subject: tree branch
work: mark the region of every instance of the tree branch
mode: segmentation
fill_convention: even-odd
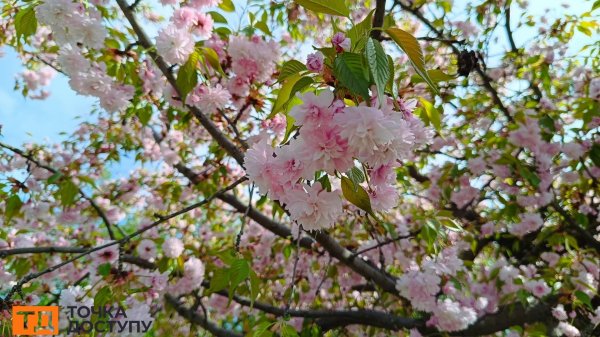
[[[519,303],[512,305],[508,305],[501,307],[497,313],[484,316],[468,328],[462,331],[450,333],[450,336],[478,336],[487,335],[510,328],[512,326],[521,326],[532,323],[545,321],[552,317],[551,314],[552,307],[549,303],[556,302],[556,297],[552,297],[547,300],[548,303],[540,302],[532,307],[528,308]]]
[[[81,253],[86,252],[89,248],[79,247],[72,247],[50,246],[44,247],[24,247],[0,250],[0,259],[3,259],[9,256],[26,254],[61,253],[65,253],[69,254],[76,253]],[[150,261],[131,255],[122,255],[122,261],[127,263],[136,265],[139,267],[146,269],[155,269],[156,265]]]
[[[433,32],[441,42],[450,47],[457,56],[460,54],[460,50],[448,39],[444,36],[443,32],[436,28],[431,21],[426,18],[418,9],[413,8],[409,5],[405,4],[402,0],[395,0],[395,4],[397,4],[404,10],[410,13],[417,18]],[[485,72],[477,62],[475,69],[479,76],[483,80],[483,85],[492,96],[494,102],[502,112],[509,122],[513,121],[513,119],[505,105],[503,103],[496,89],[491,84],[492,80]]]
[[[166,293],[165,298],[166,302],[170,304],[180,315],[188,320],[188,321],[201,327],[208,331],[215,336],[220,337],[243,337],[243,335],[235,332],[218,327],[217,325],[209,321],[208,321],[207,317],[202,317],[197,313],[187,308],[176,298],[172,295]]]
[[[101,218],[108,232],[110,239],[113,240],[116,239],[112,230],[112,225],[108,219],[105,213],[96,202],[85,193],[78,185],[77,187],[78,192],[82,198],[89,202],[92,207]],[[34,158],[23,151],[19,149],[6,144],[0,142],[0,147],[7,149],[25,158],[29,161],[33,163],[37,166],[55,174],[60,172],[60,171],[50,166],[41,163]],[[122,230],[117,226],[115,226],[120,232]]]
[[[218,195],[223,194],[234,188],[247,179],[245,178],[241,178],[230,185],[218,191],[214,194],[203,200],[166,216],[161,216],[160,219],[147,226],[140,229],[133,233],[126,236],[121,239],[88,249],[81,253],[65,261],[38,272],[28,274],[15,284],[1,302],[8,302],[17,291],[20,291],[23,285],[32,280],[44,275],[52,272],[81,258],[95,252],[114,245],[120,245],[125,243],[137,236],[169,220],[178,216],[186,213],[194,209],[202,206],[214,200]]]
[[[182,97],[174,76],[169,66],[160,55],[156,53],[154,46],[142,27],[138,22],[135,16],[134,11],[130,8],[125,0],[117,0],[118,4],[137,36],[137,39],[141,46],[145,48],[150,56],[179,96]],[[236,160],[238,164],[243,165],[244,157],[242,151],[221,132],[218,128],[204,113],[194,106],[188,105],[182,102],[208,132],[218,144],[222,147]]]
[[[354,258],[352,252],[342,247],[339,243],[324,232],[317,232],[308,237],[302,237],[300,243],[301,247],[312,249],[315,240],[320,243],[328,253],[367,279],[372,281],[386,291],[398,295],[395,285],[395,279],[390,275],[380,270],[375,266],[368,262],[360,258]],[[248,212],[248,217],[275,234],[283,238],[289,239],[292,235],[290,228],[274,220],[253,208]],[[239,212],[244,214],[247,210],[247,205],[231,194],[226,193],[218,196],[219,199],[234,207]],[[197,176],[192,170],[181,164],[176,164],[176,169],[185,176],[193,183],[197,183]]]
[[[372,25],[373,29],[371,32],[371,37],[377,40],[381,40],[381,32],[380,28],[384,25],[383,24],[385,13],[386,0],[376,0],[376,6],[373,19]]]

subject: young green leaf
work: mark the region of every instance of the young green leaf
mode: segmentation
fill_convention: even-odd
[[[272,110],[267,118],[270,119],[274,117],[278,112],[282,110],[285,104],[290,100],[291,96],[291,92],[295,85],[301,78],[299,74],[295,74],[288,77],[283,83],[280,89]]]
[[[355,166],[349,170],[346,174],[351,181],[356,185],[360,184],[364,182],[365,178],[363,171],[359,168]]]
[[[14,194],[7,199],[5,207],[5,213],[6,223],[8,224],[13,217],[18,214],[21,208],[23,203],[22,202],[18,195]]]
[[[248,263],[245,259],[236,259],[232,264],[230,270],[230,292],[232,293],[235,288],[249,276],[250,272],[250,267]]]
[[[189,57],[189,58],[179,69],[176,81],[178,87],[182,97],[181,98],[182,102],[184,102],[188,94],[194,89],[198,82],[197,71],[197,65],[200,59],[200,54],[195,50]]]
[[[212,68],[219,72],[220,74],[225,75],[225,74],[221,66],[219,57],[215,50],[209,47],[202,47],[202,52],[204,56],[206,62],[208,62]]]
[[[22,37],[26,38],[36,33],[38,23],[36,18],[35,11],[33,6],[29,6],[29,7],[21,9],[19,11],[15,16],[14,23],[17,39],[18,40]]]
[[[213,292],[217,292],[224,289],[228,287],[229,284],[230,274],[228,269],[216,269],[213,273],[213,275],[210,281],[210,284],[209,291]]]
[[[307,76],[303,77],[300,80],[294,84],[290,93],[290,97],[294,97],[297,92],[301,92],[305,90],[308,86],[314,83],[314,80],[310,77],[305,77]]]
[[[437,131],[441,131],[441,116],[438,110],[434,107],[432,103],[425,99],[421,97],[420,96],[419,100],[423,108],[424,109],[429,121],[434,126]]]
[[[349,89],[353,93],[362,96],[365,100],[369,100],[369,82],[364,73],[363,55],[345,52],[339,55],[334,62],[334,71],[336,76],[343,86]]]
[[[403,30],[396,28],[389,28],[384,31],[398,44],[398,45],[407,55],[416,72],[420,75],[433,90],[438,94],[438,90],[434,83],[429,76],[425,68],[424,56],[417,39],[409,33]]]
[[[226,18],[221,14],[217,12],[213,11],[209,11],[211,12],[206,13],[210,15],[215,23],[222,23],[226,24],[228,23]]]
[[[370,31],[372,27],[372,17],[375,9],[372,9],[363,21],[355,25],[347,31],[347,37],[350,38],[352,47],[351,50],[354,51],[361,51],[365,46],[367,40],[369,36]]]
[[[96,294],[94,298],[94,307],[98,308],[99,307],[103,307],[111,302],[113,295],[113,294],[111,289],[109,285],[102,287]]]
[[[380,42],[372,38],[369,38],[366,46],[365,52],[369,67],[375,83],[377,90],[378,99],[381,107],[385,101],[385,97],[384,93],[386,85],[390,76],[390,69],[389,69],[387,56]]]
[[[338,16],[348,17],[350,13],[349,9],[346,5],[344,0],[295,0],[295,2],[307,9],[314,12],[328,14]]]
[[[296,60],[291,60],[284,63],[279,74],[278,81],[279,82],[281,82],[290,76],[293,75],[297,74],[303,71],[307,70],[306,65]]]
[[[344,197],[350,202],[356,206],[370,214],[373,214],[369,196],[362,186],[353,183],[348,177],[342,176],[341,186]]]
[[[235,7],[233,1],[231,0],[221,0],[219,5],[220,6],[218,7],[227,12],[233,12],[235,11]]]
[[[78,191],[78,186],[69,179],[65,179],[59,186],[59,191],[62,205],[67,206],[72,205],[75,201]]]

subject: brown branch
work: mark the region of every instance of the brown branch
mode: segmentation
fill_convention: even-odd
[[[108,219],[107,215],[101,207],[80,188],[77,186],[78,192],[82,198],[89,202],[92,207],[101,218],[108,232],[110,239],[113,240],[116,239],[112,230],[112,225]],[[33,163],[37,166],[55,174],[60,173],[60,171],[50,166],[41,163],[34,158],[23,151],[19,149],[6,144],[0,142],[0,147],[7,149],[25,158],[29,161]],[[117,226],[115,226],[120,232],[122,230]],[[121,234],[125,234],[122,231]]]
[[[305,248],[314,249],[313,244],[315,240],[331,255],[367,279],[372,281],[386,291],[397,295],[398,293],[395,287],[395,279],[390,275],[380,270],[372,264],[362,259],[353,257],[351,252],[343,247],[334,239],[324,232],[317,232],[310,235],[313,237],[300,237],[300,246]],[[268,230],[283,238],[290,239],[294,242],[290,228],[272,219],[252,207],[248,213],[248,217]],[[231,194],[226,193],[218,196],[219,199],[234,207],[239,212],[243,214],[247,212],[248,206]],[[174,167],[193,183],[198,183],[199,180],[194,172],[183,164],[178,164]]]
[[[373,19],[372,25],[373,29],[371,32],[371,37],[377,40],[381,40],[381,28],[383,25],[385,13],[386,0],[376,0],[376,6]]]
[[[133,11],[125,0],[117,0],[118,4],[137,36],[137,40],[141,46],[145,48],[150,56],[179,96],[182,97],[180,90],[177,85],[176,80],[172,72],[170,67],[160,55],[156,53],[154,46],[144,30],[138,22]],[[240,165],[243,165],[244,156],[241,150],[223,134],[213,122],[199,109],[190,105],[185,105],[187,108],[220,146],[224,148]]]
[[[401,0],[395,0],[395,4],[399,5],[404,10],[410,13],[417,18],[433,32],[441,42],[450,47],[457,56],[460,55],[460,50],[444,36],[443,32],[434,26],[432,22],[425,17],[419,10],[411,7],[410,5],[406,4]],[[483,80],[483,85],[492,96],[494,102],[502,112],[509,122],[514,121],[508,110],[502,101],[496,89],[492,85],[493,80],[488,76],[477,62],[475,69],[479,76]]]
[[[520,326],[537,322],[542,322],[552,319],[551,313],[552,307],[551,303],[556,302],[557,297],[550,297],[546,302],[541,302],[531,307],[525,307],[519,303],[512,305],[507,305],[500,308],[498,312],[484,316],[475,323],[463,331],[455,332],[450,333],[450,336],[476,336],[489,335],[509,328],[512,326]]]
[[[555,209],[567,222],[569,226],[568,227],[569,232],[581,238],[586,244],[594,249],[598,252],[600,252],[600,241],[596,240],[588,231],[580,226],[569,214],[565,209],[561,207],[559,203],[556,200],[552,202],[551,207]]]
[[[140,229],[135,232],[124,237],[118,240],[109,242],[105,244],[91,248],[67,260],[38,272],[30,273],[24,277],[13,286],[4,299],[0,300],[3,302],[8,302],[16,292],[21,290],[22,286],[32,280],[52,272],[79,259],[92,253],[114,245],[121,245],[129,241],[133,238],[169,220],[206,204],[217,198],[220,194],[223,194],[229,191],[246,180],[246,178],[241,178],[233,183],[201,201],[184,208],[180,210],[165,216],[161,216],[160,219]]]
[[[201,317],[198,313],[191,310],[185,307],[177,298],[170,294],[166,294],[165,297],[166,302],[170,304],[181,316],[185,318],[190,322],[199,326],[200,326],[215,336],[220,337],[243,337],[243,335],[230,330],[224,329],[209,321],[208,321],[207,317]]]
[[[508,39],[511,47],[511,51],[516,54],[518,51],[518,49],[515,43],[511,29],[510,18],[510,2],[507,1],[505,8],[505,31],[506,29]]]

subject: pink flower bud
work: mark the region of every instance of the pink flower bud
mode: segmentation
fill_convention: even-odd
[[[337,52],[339,53],[343,51],[350,51],[351,41],[349,38],[346,38],[345,34],[341,32],[335,34],[332,38],[332,43]]]
[[[307,58],[306,65],[308,70],[315,72],[320,72],[323,70],[323,66],[324,56],[321,52],[314,52],[316,53],[309,54]]]

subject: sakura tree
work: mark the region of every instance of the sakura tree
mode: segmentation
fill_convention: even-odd
[[[59,144],[9,144],[0,138],[0,306],[1,336],[11,336],[11,308],[15,305],[59,305],[64,314],[68,307],[117,305],[127,309],[128,318],[153,322],[148,331],[73,331],[68,320],[60,320],[60,335],[227,336],[600,336],[600,183],[600,27],[597,20],[600,1],[585,3],[586,10],[574,16],[550,11],[542,16],[529,15],[527,1],[375,0],[234,1],[230,0],[4,0],[0,22],[0,44],[17,52],[23,64],[14,87],[28,99],[45,99],[53,76],[66,76],[74,93],[95,98],[98,106]],[[128,164],[128,176],[115,176],[110,168]]]

